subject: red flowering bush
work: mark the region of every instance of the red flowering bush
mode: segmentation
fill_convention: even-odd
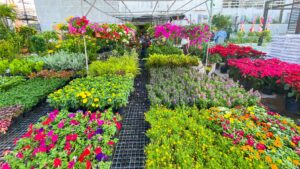
[[[107,41],[120,42],[125,43],[129,43],[129,39],[130,41],[131,37],[134,37],[134,30],[130,28],[125,25],[121,24],[120,25],[116,24],[105,24],[91,23],[93,24],[89,24],[88,27],[92,32],[96,38],[98,38],[106,42]]]
[[[273,89],[276,85],[276,80],[278,83],[278,81],[282,76],[282,81],[283,83],[291,85],[293,88],[298,89],[297,86],[299,87],[300,77],[299,73],[300,67],[300,65],[296,64],[293,64],[281,61],[277,59],[269,59],[265,60],[261,59],[257,59],[253,60],[249,58],[243,58],[239,59],[229,59],[228,61],[228,65],[232,68],[233,74],[239,73],[242,77],[259,83],[259,86],[270,85],[268,86],[273,86]]]
[[[286,72],[282,75],[281,82],[285,85],[285,89],[288,90],[289,90],[288,96],[291,97],[296,97],[296,99],[299,99],[300,97],[300,66],[291,66],[290,69],[286,70]]]
[[[209,54],[212,55],[218,54],[222,56],[225,60],[231,58],[258,58],[263,57],[267,54],[266,53],[255,50],[252,47],[248,46],[240,46],[233,44],[226,45],[228,46],[217,45],[211,48],[209,48]]]
[[[114,137],[121,128],[120,117],[118,114],[114,115],[110,109],[103,112],[86,112],[78,111],[75,113],[70,113],[64,110],[60,112],[56,110],[39,119],[41,122],[34,125],[30,125],[27,132],[19,139],[15,141],[16,146],[14,150],[4,157],[7,161],[6,166],[8,168],[84,168],[109,168],[110,166],[109,158],[112,154],[114,145],[118,140]]]

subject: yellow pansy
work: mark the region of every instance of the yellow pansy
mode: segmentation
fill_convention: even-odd
[[[94,98],[94,102],[98,102],[100,100],[98,98]]]
[[[83,103],[87,103],[89,101],[87,99],[83,99],[82,101]]]

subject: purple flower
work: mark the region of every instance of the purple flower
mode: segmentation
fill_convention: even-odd
[[[41,127],[38,132],[40,133],[44,131],[44,129],[45,128]]]
[[[103,132],[104,132],[102,128],[98,128],[95,133],[96,134],[103,134]]]
[[[71,113],[67,116],[70,118],[73,118],[77,115],[75,113]]]
[[[103,153],[100,153],[96,155],[96,159],[99,161],[107,161],[108,160],[108,156]]]

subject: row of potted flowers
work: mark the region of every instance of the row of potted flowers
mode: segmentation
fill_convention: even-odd
[[[240,59],[228,59],[228,65],[230,66],[230,70],[229,74],[236,80],[240,80],[246,88],[253,88],[262,90],[262,92],[268,94],[272,94],[273,92],[282,93],[283,89],[287,90],[287,98],[292,98],[292,100],[299,100],[300,84],[300,65],[296,64],[293,64],[281,61],[277,59],[255,59],[255,60],[248,58],[242,58]],[[295,102],[295,104],[298,108],[295,109],[296,112],[300,110],[299,103]],[[290,108],[291,104],[286,107]]]

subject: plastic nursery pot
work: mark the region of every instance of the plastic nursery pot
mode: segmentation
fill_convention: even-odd
[[[222,66],[221,65],[220,72],[223,73],[227,73],[228,69],[228,65],[226,64]]]
[[[115,113],[119,113],[120,115],[124,115],[124,108],[122,107],[120,108],[114,108],[111,110]]]
[[[219,69],[220,67],[220,63],[216,63],[216,69]]]
[[[272,95],[274,91],[273,90],[272,88],[268,86],[264,86],[261,90],[262,93],[268,95]]]
[[[296,98],[292,98],[286,97],[285,102],[286,111],[290,113],[292,113],[299,114],[300,116],[300,101],[295,99]]]

